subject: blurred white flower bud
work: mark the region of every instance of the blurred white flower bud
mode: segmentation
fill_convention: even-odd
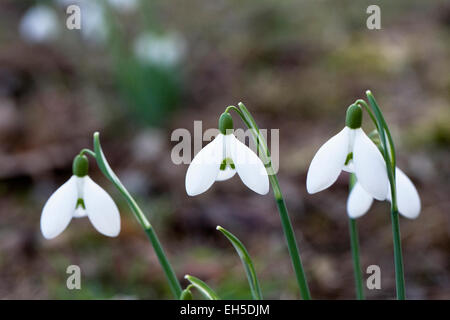
[[[20,33],[23,38],[27,41],[33,43],[38,43],[47,42],[56,39],[59,33],[60,26],[56,12],[51,8],[47,6],[41,5],[37,5],[27,10],[25,14],[22,18],[20,22]]]
[[[153,33],[144,33],[137,37],[134,42],[134,53],[139,60],[144,63],[158,65],[166,67],[170,67],[179,63],[183,57],[185,52],[185,41],[177,34],[157,35]]]

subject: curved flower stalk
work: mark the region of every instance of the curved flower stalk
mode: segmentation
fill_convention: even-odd
[[[97,231],[109,237],[116,237],[120,231],[120,217],[119,210],[110,196],[87,175],[88,171],[88,160],[86,156],[82,155],[77,155],[74,160],[73,165],[73,176],[65,183],[53,193],[44,206],[42,212],[40,225],[43,236],[47,239],[51,239],[56,237],[66,229],[72,218],[79,218],[87,216]]]
[[[411,219],[417,218],[421,209],[421,203],[419,195],[414,185],[407,175],[396,166],[396,190],[399,213],[405,217]],[[371,206],[374,198],[367,192],[364,189],[358,181],[350,193],[347,202],[347,212],[350,218],[357,218],[362,216],[367,213]],[[386,196],[386,200],[391,201],[391,196],[390,185]]]
[[[264,195],[268,193],[269,189],[269,180],[264,165],[257,155],[249,148],[237,139],[233,133],[233,122],[229,113],[223,113],[219,120],[219,126],[220,132],[213,141],[205,147],[195,156],[188,169],[186,175],[185,183],[187,194],[191,196],[196,196],[208,190],[215,181],[224,181],[233,177],[237,172],[243,183],[249,188],[257,193]]]
[[[139,223],[146,233],[153,247],[165,274],[170,287],[173,294],[176,299],[179,299],[182,293],[181,285],[171,265],[168,260],[154,229],[134,199],[123,185],[108,163],[105,157],[100,144],[99,133],[95,131],[94,136],[94,152],[90,151],[89,152],[96,160],[99,167],[102,172],[114,185],[124,197]]]
[[[382,154],[385,161],[389,182],[390,199],[388,198],[391,204],[391,216],[393,236],[394,252],[394,258],[396,278],[397,299],[402,300],[406,299],[405,289],[404,270],[401,243],[399,220],[399,209],[401,209],[403,215],[408,215],[412,217],[417,216],[420,209],[420,200],[415,192],[415,188],[406,176],[402,174],[396,166],[396,153],[392,137],[389,128],[377,103],[371,91],[367,89],[366,94],[369,105],[362,99],[357,100],[356,103],[364,108],[369,114],[377,129],[380,138]],[[412,203],[405,205],[404,201]],[[403,194],[407,195],[406,199]],[[398,182],[395,178],[399,178]],[[400,206],[400,198],[402,203]]]
[[[110,180],[126,200],[139,223],[146,233],[154,249],[175,298],[179,299],[182,295],[181,286],[152,226],[140,208],[108,164],[101,148],[98,131],[94,135],[94,151],[87,149],[83,149],[74,161],[73,169],[74,175],[50,197],[44,207],[41,219],[41,228],[45,238],[54,238],[66,228],[72,217],[88,216],[95,228],[100,232],[109,236],[117,236],[120,231],[120,216],[117,208],[110,196],[87,176],[88,166],[88,160],[85,153],[96,159],[98,165],[103,174]]]
[[[242,181],[251,189],[261,194],[265,194],[269,191],[267,181],[269,181],[273,190],[289,252],[302,298],[306,300],[311,299],[309,290],[295,238],[295,236],[278,180],[272,165],[271,160],[266,141],[261,134],[255,121],[243,103],[239,102],[238,107],[233,106],[229,106],[221,116],[219,123],[219,128],[222,135],[230,135],[233,128],[233,123],[229,111],[235,111],[251,131],[252,136],[259,151],[258,156],[251,151],[249,151],[237,142],[231,142],[231,149],[229,144],[222,144],[226,150],[220,151],[217,146],[212,145],[209,150],[204,153],[209,161],[201,161],[210,165],[209,172],[204,182],[202,177],[203,171],[199,170],[200,166],[196,169],[190,169],[196,160],[195,157],[189,168],[186,177],[186,187],[188,194],[198,194],[205,191],[217,180],[223,180],[232,176],[230,171],[226,172],[227,164],[229,164],[229,170],[236,170]],[[196,157],[205,149],[215,142],[213,141],[204,148]],[[196,175],[194,176],[190,170],[196,170]],[[195,183],[195,189],[191,184]],[[224,172],[220,173],[221,168]],[[233,141],[233,138],[227,138]],[[264,168],[265,173],[261,171]],[[228,156],[232,157],[230,160]],[[217,169],[219,163],[219,169]]]

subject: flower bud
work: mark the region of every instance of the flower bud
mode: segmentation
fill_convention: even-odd
[[[74,158],[73,163],[73,173],[75,176],[82,177],[86,176],[88,174],[88,170],[89,164],[87,157],[84,155],[78,155]]]
[[[346,114],[346,126],[352,129],[356,129],[361,127],[362,119],[362,110],[360,106],[355,104],[353,104],[348,107]]]
[[[233,120],[231,116],[228,112],[223,112],[219,119],[219,129],[222,134],[226,135],[227,133],[229,134],[232,132],[229,130],[233,130]],[[228,129],[228,133],[227,131]]]

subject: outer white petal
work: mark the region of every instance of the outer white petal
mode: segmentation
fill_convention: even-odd
[[[43,209],[40,222],[41,229],[43,236],[47,239],[51,239],[59,235],[67,227],[71,220],[74,212],[78,197],[77,190],[77,182],[76,184],[77,177],[73,176],[71,178],[55,191],[47,201]]]
[[[206,191],[211,187],[219,173],[220,165],[224,158],[224,138],[223,134],[218,134],[216,138],[196,154],[187,171],[185,181],[186,192],[190,196],[194,196],[202,193]]]
[[[417,218],[420,212],[421,208],[421,203],[419,195],[414,185],[410,179],[406,175],[403,171],[396,167],[396,180],[397,202],[399,212],[404,216],[412,219]]]
[[[231,169],[228,165],[225,169],[226,170],[219,170],[219,172],[215,180],[216,181],[223,181],[227,180],[231,178],[236,174],[236,170],[235,169]]]
[[[366,213],[370,208],[373,202],[373,198],[368,192],[364,190],[359,182],[357,182],[352,189],[349,195],[347,202],[347,212],[350,218],[356,218],[360,217]]]
[[[388,189],[388,180],[385,162],[380,152],[373,142],[370,140],[361,128],[355,129],[356,131],[353,152],[353,162],[356,176],[358,181],[366,191],[370,193],[376,200],[385,200]]]
[[[330,139],[323,145],[319,149],[312,160],[308,170],[306,184],[308,193],[312,194],[323,190],[332,185],[337,179],[345,163],[346,158],[349,151],[349,128],[346,127]]]
[[[263,163],[256,153],[254,152],[244,144],[237,139],[233,134],[225,135],[226,142],[227,154],[229,153],[239,176],[245,185],[255,192],[263,195],[269,193],[269,181],[267,173]]]
[[[120,231],[120,216],[118,208],[109,194],[87,176],[84,185],[84,200],[87,214],[89,219],[95,228],[101,233],[110,237],[114,237],[118,235]]]

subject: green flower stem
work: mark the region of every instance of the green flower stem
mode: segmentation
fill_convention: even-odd
[[[349,227],[351,247],[353,263],[356,296],[358,300],[364,300],[364,291],[361,265],[360,260],[359,247],[358,232],[356,219],[349,218]],[[350,191],[354,186],[356,179],[355,175],[351,173],[350,177],[349,186]]]
[[[282,225],[289,252],[302,298],[305,300],[310,300],[311,298],[300,256],[293,229],[279,183],[271,162],[270,155],[265,139],[260,133],[259,129],[254,119],[243,103],[238,103],[239,109],[233,106],[229,106],[226,110],[235,110],[247,126],[252,131],[252,136],[258,148],[258,154],[265,165],[274,194]]]
[[[402,253],[401,240],[399,221],[399,216],[397,204],[396,183],[395,171],[396,165],[396,156],[395,149],[391,133],[379,107],[372,93],[368,90],[366,93],[370,106],[376,121],[375,124],[378,130],[378,131],[382,145],[384,159],[386,163],[391,192],[391,218],[393,235],[394,259],[396,279],[397,299],[402,300],[406,299],[405,289],[404,270]],[[368,110],[369,108],[363,99],[359,102]]]
[[[168,281],[171,291],[176,299],[180,298],[182,291],[181,286],[167,258],[159,240],[152,226],[134,199],[120,181],[109,165],[102,151],[99,138],[99,134],[97,131],[94,135],[94,156],[101,171],[115,186],[126,200],[139,223],[143,228],[147,235],[154,249],[159,261]],[[90,150],[84,148],[84,152],[92,155]]]
[[[87,148],[83,149],[80,151],[80,155],[82,155],[87,154],[91,156],[92,156],[95,160],[96,156],[95,152],[89,149],[85,149]]]

